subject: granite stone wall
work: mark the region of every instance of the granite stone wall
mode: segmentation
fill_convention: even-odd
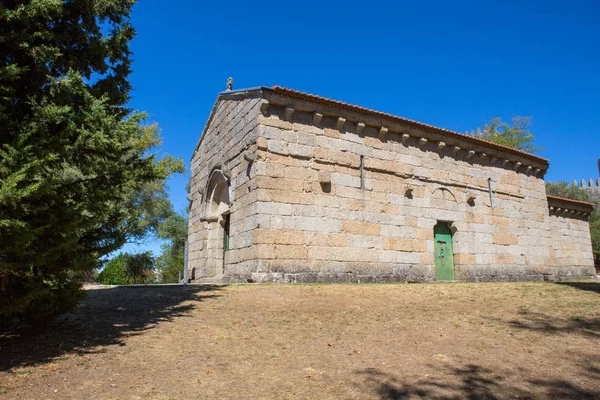
[[[204,202],[199,194],[192,199],[190,226],[190,266],[192,279],[251,282],[419,282],[435,280],[434,253],[434,226],[439,222],[446,222],[453,233],[455,279],[464,281],[527,280],[558,276],[585,276],[593,273],[589,228],[585,219],[550,215],[543,178],[516,160],[508,164],[484,152],[431,139],[412,128],[390,130],[332,113],[318,113],[292,99],[267,102],[259,96],[237,100],[232,96],[218,102],[193,160],[192,194],[204,190]],[[230,180],[230,250],[223,250],[223,216],[210,216],[211,178],[216,168],[222,168]]]
[[[197,280],[204,278],[221,278],[231,264],[248,260],[243,250],[251,244],[252,229],[256,227],[256,217],[252,211],[257,194],[249,192],[251,177],[247,161],[244,155],[251,154],[257,149],[255,144],[258,133],[258,122],[257,117],[260,111],[260,97],[243,93],[233,93],[220,97],[215,106],[192,158],[192,176],[189,200],[190,204],[188,265],[190,279]],[[229,214],[230,232],[229,251],[224,251],[224,226],[226,214]],[[227,198],[211,208],[211,196],[217,197],[221,194]],[[225,180],[225,194],[220,191],[223,185],[222,176]],[[221,193],[212,193],[216,185]]]

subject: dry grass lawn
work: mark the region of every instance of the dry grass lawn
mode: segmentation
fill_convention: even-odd
[[[43,331],[0,336],[0,399],[324,399],[485,398],[490,399],[539,398],[600,399],[600,282],[590,281],[570,284],[526,283],[356,285],[277,285],[125,287],[92,290],[80,308]]]

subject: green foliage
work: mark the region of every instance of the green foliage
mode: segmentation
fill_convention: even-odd
[[[595,198],[591,198],[587,191],[577,186],[570,185],[566,182],[558,182],[556,183],[546,182],[546,190],[547,194],[581,201],[585,201],[595,203],[596,206],[589,219],[591,237],[593,250],[597,263],[600,263],[600,200]]]
[[[128,254],[122,253],[110,260],[99,274],[98,277],[98,282],[103,284],[110,285],[120,285],[129,284],[133,283],[133,279],[128,273],[126,262]]]
[[[176,283],[179,276],[179,272],[183,273],[184,263],[184,259],[185,243],[187,239],[188,220],[186,216],[174,212],[159,225],[157,234],[159,238],[169,241],[162,245],[162,253],[157,260],[157,267],[160,273],[162,283]]]
[[[61,311],[75,302],[59,300],[72,298],[82,277],[98,265],[101,257],[119,248],[128,241],[138,239],[157,226],[165,215],[152,199],[165,198],[164,181],[171,173],[183,171],[183,161],[167,156],[160,158],[157,153],[161,140],[157,126],[144,124],[146,114],[128,110],[126,105],[131,87],[128,81],[131,61],[129,47],[134,31],[128,20],[134,0],[41,0],[28,2],[9,0],[0,3],[0,274],[10,278],[10,291],[0,293],[0,319]],[[34,310],[41,298],[47,306]]]
[[[531,124],[531,117],[524,117],[518,116],[512,118],[512,125],[502,121],[501,118],[495,118],[491,120],[490,124],[486,125],[482,132],[479,128],[476,133],[472,132],[476,136],[494,143],[500,144],[506,146],[530,153],[534,153],[541,150],[534,145],[534,135],[528,129]]]
[[[590,202],[591,200],[588,192],[580,187],[572,185],[566,182],[558,182],[554,183],[550,182],[546,182],[546,193],[549,195],[561,197],[575,200],[584,201]]]
[[[154,274],[154,259],[150,251],[142,253],[129,255],[128,256],[125,263],[128,276],[130,276],[135,284],[143,284],[152,283],[155,281]]]
[[[122,253],[110,260],[98,276],[98,282],[103,284],[112,285],[139,284],[146,284],[155,282],[154,273],[154,259],[150,252],[145,252],[136,254]]]
[[[69,271],[62,271],[51,276],[43,275],[36,267],[32,267],[24,273],[27,279],[10,279],[8,291],[0,293],[0,301],[3,318],[0,318],[0,330],[10,327],[12,323],[25,317],[30,324],[35,325],[45,323],[55,314],[72,309],[85,296],[85,292],[80,290],[81,282],[80,276]]]
[[[595,260],[596,266],[600,266],[600,212],[596,210],[592,215],[590,219],[590,228],[592,244],[593,251],[595,256]]]

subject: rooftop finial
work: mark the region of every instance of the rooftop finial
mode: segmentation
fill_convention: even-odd
[[[227,81],[227,90],[229,91],[233,90],[233,82],[234,82],[232,78],[233,77],[229,77]]]

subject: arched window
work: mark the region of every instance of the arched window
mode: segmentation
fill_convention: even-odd
[[[215,169],[211,174],[206,190],[207,196],[205,206],[205,214],[207,220],[217,220],[222,216],[228,214],[231,205],[228,180],[220,169]]]

